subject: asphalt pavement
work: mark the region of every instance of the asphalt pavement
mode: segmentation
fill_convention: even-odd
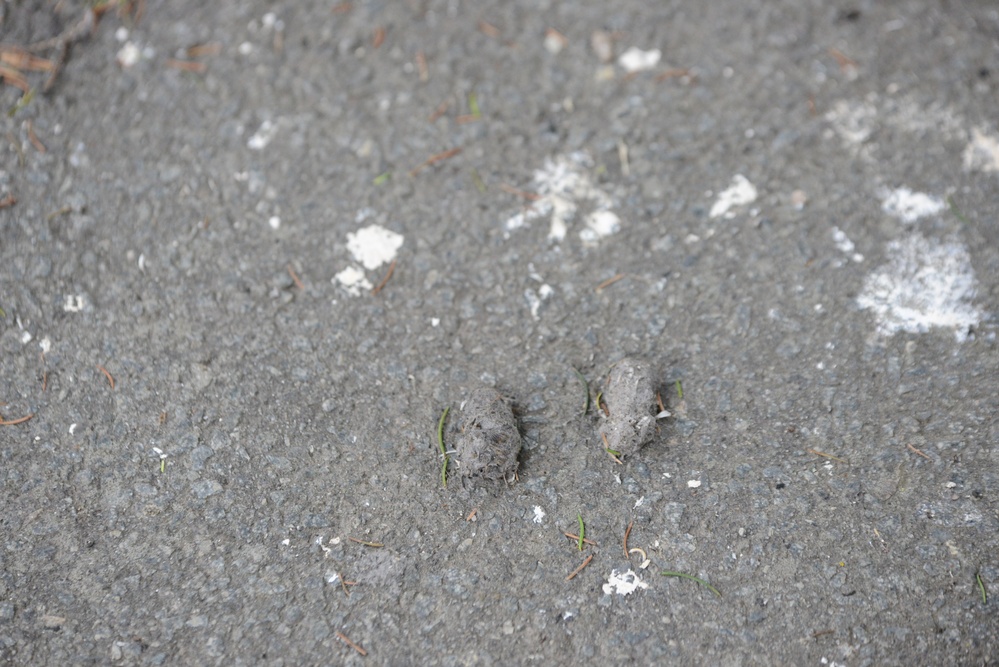
[[[459,1],[105,2],[4,1],[0,7],[0,554],[0,662],[12,664],[362,664],[999,665],[999,9],[993,1],[463,2]],[[613,385],[634,368],[625,394]]]

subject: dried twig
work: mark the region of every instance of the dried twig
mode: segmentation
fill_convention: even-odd
[[[409,172],[410,176],[414,176],[423,168],[444,160],[448,159],[462,152],[462,147],[456,147],[432,156]]]
[[[595,289],[596,292],[600,292],[605,288],[619,281],[626,276],[623,274],[618,274],[599,284]]]
[[[296,273],[290,263],[287,267],[287,271],[292,279],[294,283],[299,290],[304,291],[305,289],[304,283],[302,281]]]
[[[207,71],[207,66],[203,63],[194,61],[182,60],[170,58],[166,60],[165,64],[169,67],[188,72],[200,74]]]
[[[629,522],[629,523],[626,529],[623,540],[623,547],[626,559],[629,557],[628,543],[628,539],[633,526],[633,520]]]
[[[512,194],[530,201],[536,201],[542,197],[538,194],[517,189],[506,184],[500,184],[499,188],[505,192]]]
[[[347,539],[353,542],[361,544],[365,546],[377,548],[384,547],[384,543],[371,542],[362,540],[348,536]]]
[[[349,639],[341,632],[337,632],[336,635],[340,640],[348,646],[353,649],[357,652],[362,656],[366,656],[367,652],[361,647],[353,642]]]
[[[566,582],[572,579],[580,572],[591,562],[593,558],[593,554],[590,554],[575,570],[566,577]]]
[[[41,153],[46,153],[47,149],[37,136],[34,130],[32,119],[26,121],[26,127],[29,139],[35,149]]]
[[[114,390],[115,388],[115,381],[113,377],[107,369],[102,366],[98,364],[97,368],[104,374],[108,381],[111,389]]]
[[[911,451],[924,458],[932,461],[932,458],[919,449],[915,447],[911,444],[906,444],[907,448]]]
[[[579,536],[568,532],[562,532],[567,538],[575,541],[579,541]],[[583,538],[583,543],[587,544],[594,547],[599,546],[595,542],[587,538]]]
[[[23,423],[28,421],[34,417],[34,413],[25,416],[17,419],[9,420],[5,420],[0,417],[0,425],[15,425]]]
[[[397,260],[392,260],[386,274],[379,284],[372,289],[372,295],[378,295],[379,293],[385,286],[393,275],[396,266]]]
[[[805,450],[812,454],[846,464],[850,463],[846,460],[820,451],[810,448]]]

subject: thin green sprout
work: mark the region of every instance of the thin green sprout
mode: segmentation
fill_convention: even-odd
[[[391,172],[384,172],[373,179],[373,184],[377,186],[383,185],[385,183],[389,180],[391,176]]]
[[[677,380],[675,383],[676,390],[678,395],[678,399],[681,400],[683,399],[683,392],[682,385],[680,380]]]
[[[952,196],[947,196],[947,202],[951,213],[955,215],[960,221],[966,224],[971,224],[970,222],[961,212],[954,201]]]
[[[438,444],[443,460],[441,472],[441,478],[442,484],[446,489],[446,476],[449,459],[447,455],[443,440],[443,432],[444,424],[450,408],[448,405],[443,412],[439,420],[437,432]]]
[[[573,367],[573,371],[583,384],[584,388],[585,395],[583,411],[583,415],[587,415],[590,405],[590,395],[588,383],[585,378],[580,371],[574,368]]]
[[[676,577],[688,579],[696,582],[706,587],[719,597],[721,597],[720,592],[710,584],[699,578],[685,573],[669,571],[661,572],[662,576]]]
[[[487,188],[477,170],[473,168],[471,171],[471,177],[476,188],[481,194],[485,194]]]
[[[985,586],[982,578],[980,573],[976,573],[976,579],[981,595],[983,604],[987,604],[987,594]]]
[[[468,101],[471,116],[478,118],[481,117],[481,112],[477,100],[477,96],[474,92],[469,94]]]
[[[583,550],[583,546],[585,533],[585,526],[581,514],[577,514],[578,524],[579,528],[578,533],[578,550],[581,551]]]

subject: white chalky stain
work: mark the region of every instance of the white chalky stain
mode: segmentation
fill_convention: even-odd
[[[847,236],[844,232],[837,227],[832,227],[833,240],[839,250],[844,253],[850,255],[852,260],[859,263],[864,260],[863,254],[855,252],[855,245]]]
[[[524,292],[524,296],[528,304],[532,317],[536,320],[540,319],[538,312],[540,307],[544,301],[554,294],[554,289],[546,284],[542,284],[537,292],[529,288]]]
[[[975,294],[976,282],[967,250],[962,244],[955,242],[938,242],[916,234],[890,243],[887,248],[888,262],[869,275],[857,300],[858,305],[873,312],[877,322],[877,332],[885,337],[900,332],[925,333],[932,327],[945,327],[953,329],[958,342],[968,339],[968,328],[977,324],[982,318],[982,314],[971,302]]]
[[[576,152],[569,155],[546,160],[545,165],[534,173],[534,181],[539,197],[528,209],[511,217],[505,223],[506,233],[522,227],[534,220],[550,216],[551,221],[549,239],[558,243],[564,239],[581,203],[590,202],[594,210],[584,218],[585,228],[580,231],[580,237],[586,244],[594,244],[603,238],[617,232],[620,228],[620,217],[612,211],[613,200],[606,192],[594,185],[586,170],[592,167],[592,160],[585,152]]]
[[[542,524],[546,514],[543,509],[539,506],[535,506],[533,510],[533,522],[536,524]]]
[[[247,147],[252,150],[263,150],[273,139],[276,136],[278,128],[277,124],[269,120],[264,120],[254,135],[251,136],[247,143]]]
[[[883,192],[882,208],[884,212],[910,224],[921,218],[938,214],[945,208],[945,202],[940,198],[920,192],[915,192],[905,187],[901,187],[894,190]]]
[[[362,291],[370,291],[373,286],[367,279],[365,273],[360,269],[354,266],[349,266],[337,273],[334,278],[334,282],[338,282],[347,292],[353,296],[359,296]]]
[[[353,258],[367,269],[372,270],[390,262],[394,259],[399,248],[403,245],[404,239],[402,235],[377,225],[370,225],[347,235],[347,247]]]
[[[66,295],[63,307],[64,312],[81,312],[85,306],[85,298],[81,295]]]
[[[987,173],[999,173],[999,138],[979,128],[972,128],[971,133],[971,138],[962,155],[964,170],[969,171],[979,171]]]
[[[618,63],[626,72],[631,73],[642,71],[654,68],[660,61],[662,54],[659,49],[643,50],[636,47],[631,47],[619,56]]]
[[[640,589],[648,589],[648,584],[644,583],[633,570],[628,570],[624,572],[613,569],[608,579],[608,582],[602,586],[603,592],[606,594],[628,595]]]
[[[741,174],[735,174],[730,187],[720,193],[709,214],[710,218],[724,217],[731,218],[735,217],[736,213],[730,209],[739,206],[743,206],[756,200],[758,193],[754,185]]]

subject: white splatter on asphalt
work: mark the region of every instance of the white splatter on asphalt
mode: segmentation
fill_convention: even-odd
[[[953,330],[958,341],[967,340],[969,327],[976,325],[982,318],[981,312],[972,304],[976,283],[968,251],[960,242],[941,242],[926,238],[918,233],[890,243],[887,248],[888,262],[868,275],[857,301],[859,307],[872,311],[876,320],[878,333],[887,337],[899,332],[925,333],[932,327],[945,327]]]
[[[728,219],[735,217],[736,213],[733,208],[744,206],[755,201],[758,195],[757,189],[747,178],[740,174],[736,174],[733,178],[730,187],[721,192],[710,210],[709,217],[714,218],[723,216]]]
[[[942,198],[920,192],[915,192],[905,187],[900,187],[896,189],[882,192],[882,211],[910,224],[921,218],[937,214],[944,210],[945,204]]]

